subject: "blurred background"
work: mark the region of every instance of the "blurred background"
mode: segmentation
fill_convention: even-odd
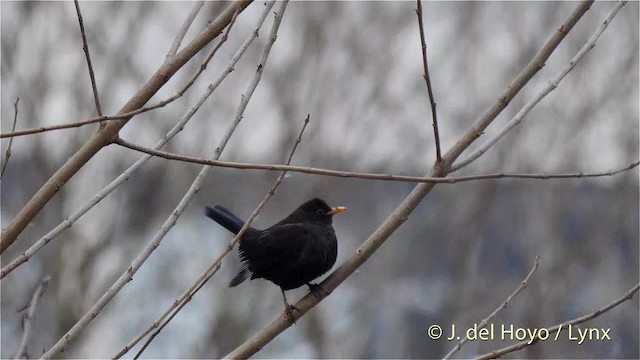
[[[609,178],[554,180],[493,180],[436,186],[399,230],[352,276],[329,297],[255,356],[261,358],[435,358],[444,356],[455,344],[427,338],[428,326],[467,328],[485,318],[520,284],[540,254],[540,267],[524,291],[493,322],[527,328],[550,326],[589,313],[613,301],[639,281],[638,174],[635,170]],[[241,123],[220,159],[247,162],[283,163],[308,112],[312,117],[292,164],[344,170],[422,176],[436,159],[414,2],[290,2],[264,74]],[[173,210],[197,174],[201,166],[154,158],[107,198],[1,282],[1,358],[13,357],[22,333],[20,310],[45,274],[53,277],[38,307],[28,348],[29,357],[38,357],[74,325],[124,271]],[[497,172],[595,172],[620,167],[638,159],[638,2],[626,4],[589,54],[545,100],[487,154],[455,175]],[[438,111],[442,147],[445,152],[495,99],[576,6],[575,2],[424,2],[423,7],[430,70]],[[215,168],[183,216],[136,275],[63,355],[72,358],[110,358],[161,314],[223,250],[233,236],[201,213],[205,205],[222,204],[246,219],[277,178],[277,172]],[[20,96],[18,129],[64,123],[96,116],[73,2],[1,2],[1,132],[10,132],[15,98]],[[158,68],[193,3],[185,2],[82,2],[81,6],[104,113],[115,114]],[[226,286],[240,264],[234,249],[216,274],[142,355],[149,358],[210,358],[223,356],[281,314],[283,308],[279,288],[261,279],[230,289]],[[338,265],[351,255],[415,186],[408,183],[347,179],[290,173],[253,225],[266,228],[315,195],[350,209],[333,220],[339,239]],[[15,138],[1,190],[1,218],[3,229],[38,189],[97,129],[97,125]],[[163,150],[208,158],[232,120],[241,95],[251,79],[274,17],[269,16],[258,38],[225,81],[178,136]],[[55,196],[0,259],[6,264],[76,210],[142,155],[114,145],[104,148]],[[227,42],[186,96],[164,108],[137,116],[120,131],[123,138],[150,147],[163,136],[216,78],[253,27],[265,5],[255,1],[238,17]],[[610,329],[611,341],[546,341],[510,356],[525,358],[638,358],[638,296],[583,326]],[[606,16],[613,3],[596,2],[537,74],[487,130],[487,137],[496,132],[572,58]],[[196,70],[207,52],[202,52],[186,65],[150,102],[172,96]],[[187,43],[228,4],[207,1],[186,37]],[[469,342],[456,356],[469,357],[507,346],[511,341]],[[295,301],[308,291],[304,287],[287,293]],[[8,139],[2,139],[3,160]]]

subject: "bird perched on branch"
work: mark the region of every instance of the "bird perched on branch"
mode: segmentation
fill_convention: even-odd
[[[293,320],[292,310],[298,310],[287,302],[285,290],[294,289],[306,284],[314,292],[321,291],[318,285],[310,282],[328,271],[335,263],[337,256],[337,240],[332,224],[332,216],[346,210],[345,207],[329,207],[326,202],[317,197],[304,203],[288,216],[268,229],[260,230],[250,227],[245,232],[240,239],[239,252],[243,264],[240,270],[230,283],[228,287],[234,287],[248,279],[264,278],[279,286],[282,292],[287,315]],[[224,207],[218,205],[213,208],[206,206],[205,215],[236,235],[245,223]]]

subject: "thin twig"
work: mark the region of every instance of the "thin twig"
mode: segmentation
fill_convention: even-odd
[[[287,172],[283,171],[276,180],[274,184],[259,204],[254,210],[249,218],[220,255],[215,260],[206,271],[202,273],[189,289],[183,293],[161,317],[161,319],[175,308],[171,314],[152,335],[134,358],[137,359],[151,342],[160,332],[192,298],[215,273],[220,269],[223,258],[232,250],[235,245],[250,226],[253,221],[267,202],[275,193],[277,189],[284,179]],[[291,164],[290,163],[309,121],[310,115],[308,114],[303,126],[288,156],[287,164]],[[152,329],[154,324],[160,324],[160,319],[153,323],[149,330]],[[127,348],[131,348],[136,343],[130,343]],[[116,358],[121,357],[125,353],[121,353]]]
[[[558,339],[563,329],[567,329],[568,327],[580,324],[595,318],[605,313],[626,301],[632,299],[634,295],[640,288],[640,283],[638,283],[621,297],[609,304],[593,312],[578,318],[550,327],[546,329],[548,334],[553,334],[554,340]],[[476,359],[494,359],[509,353],[520,350],[526,347],[534,345],[541,340],[540,337],[536,337],[525,341],[480,356]]]
[[[145,154],[131,166],[93,197],[79,209],[35,243],[21,255],[0,270],[0,279],[4,278],[6,275],[25,262],[39,250],[52,240],[62,233],[94,206],[97,204],[121,184],[128,180],[133,173],[151,158],[149,154]],[[204,94],[199,100],[196,105],[189,110],[180,120],[154,147],[155,150],[162,148],[165,144],[181,131],[191,118],[203,104],[208,97],[214,92],[226,77],[232,72],[234,67],[253,41],[257,36],[257,30],[261,27],[275,1],[271,1],[266,4],[265,9],[255,28],[236,52],[217,80],[208,86]]]
[[[211,59],[217,52],[220,47],[227,41],[229,33],[239,12],[235,12],[230,22],[222,36],[206,57],[197,70],[183,87],[174,95],[155,104],[147,106],[125,113],[109,116],[100,116],[84,120],[68,123],[34,128],[17,131],[13,131],[9,133],[1,133],[0,138],[23,136],[50,131],[79,127],[95,123],[106,121],[129,119],[136,115],[163,107],[182,97],[191,87],[206,68]]]
[[[212,167],[204,166],[193,182],[189,189],[153,237],[118,279],[103,295],[49,351],[43,355],[46,360],[56,356],[65,350],[71,340],[75,339],[80,333],[101,311],[126,284],[132,280],[133,276],[160,244],[162,240],[178,220],[200,189],[205,179]],[[260,80],[277,32],[280,22],[275,20],[272,30],[272,38],[264,46],[255,75],[241,99],[235,118],[218,146],[213,153],[212,158],[218,159],[241,120],[245,110]]]
[[[89,51],[88,43],[86,37],[82,16],[80,9],[78,0],[74,0],[74,3],[79,23],[80,29],[83,45],[83,50],[85,54],[86,59],[92,87],[96,109],[98,116],[102,116],[103,115],[99,98],[98,93],[96,82]]]
[[[364,173],[299,166],[276,164],[269,164],[234,162],[207,159],[180,155],[172,153],[150,149],[119,138],[114,143],[127,148],[167,159],[199,164],[231,168],[276,171],[286,171],[336,177],[408,182],[423,183],[434,183],[451,184],[460,182],[504,178],[539,179],[580,178],[610,176],[633,169],[638,166],[640,162],[636,161],[619,169],[596,173],[577,173],[543,174],[505,173],[498,173],[451,177],[425,177],[375,173]]]
[[[519,112],[503,127],[491,138],[484,143],[477,149],[467,156],[461,159],[452,165],[451,171],[453,172],[466,166],[481,156],[494,145],[508,132],[523,121],[528,113],[544,98],[551,92],[556,89],[558,85],[565,77],[595,45],[596,42],[608,25],[615,17],[619,11],[626,3],[626,1],[618,1],[613,7],[605,19],[580,50],[570,61],[537,95],[521,108]]]
[[[10,138],[8,146],[5,155],[5,159],[3,163],[2,168],[0,172],[0,178],[2,178],[11,155],[11,147],[13,142],[13,138]],[[12,132],[15,131],[16,126],[18,117],[18,109],[19,97],[17,97],[15,102],[14,105],[14,115],[12,127]]]
[[[157,108],[155,107],[147,107],[119,115],[109,116],[101,116],[79,121],[68,123],[27,129],[5,133],[0,133],[0,138],[10,138],[35,134],[45,132],[79,127],[104,121],[119,120],[126,119],[143,112]]]
[[[408,218],[421,201],[434,188],[434,183],[417,184],[407,197],[398,206],[367,239],[363,244],[320,284],[325,291],[318,294],[308,294],[294,305],[299,311],[293,312],[293,318],[283,314],[224,357],[227,358],[247,358],[255,354],[279,334],[292,325],[294,321],[303,316],[333,291],[361,266]],[[432,167],[430,173],[431,177],[442,177],[447,175],[448,168],[455,160],[479,135],[486,128],[539,69],[544,62],[551,54],[560,42],[589,8],[594,1],[580,2],[576,8],[561,26],[561,31],[557,32],[542,48],[530,63],[525,67],[508,88],[494,106],[486,111],[443,157],[442,162],[436,162]]]
[[[197,72],[193,75],[189,81],[177,95],[180,97],[193,85],[196,80],[200,75],[207,67],[210,61],[217,52],[223,43],[227,41],[230,32],[232,28],[235,23],[237,16],[239,12],[237,10],[233,16],[226,30],[218,43],[214,47],[207,55],[205,59],[201,64]],[[256,36],[250,37],[251,41],[248,41],[250,44]],[[229,72],[234,69],[230,67]]]
[[[428,95],[431,106],[432,116],[432,124],[434,132],[436,151],[436,161],[441,163],[441,152],[439,135],[437,118],[436,105],[432,89],[428,67],[427,56],[427,48],[424,30],[422,11],[421,0],[416,0],[417,4],[416,14],[417,13],[420,36],[423,62],[424,73],[423,77],[427,85]]]
[[[511,301],[521,292],[526,288],[529,280],[534,273],[538,269],[540,256],[536,256],[535,262],[533,267],[517,289],[510,295],[507,298],[499,307],[486,318],[482,320],[478,326],[479,330],[485,328],[489,322],[497,315],[497,313],[506,308]],[[443,359],[450,359],[455,353],[459,351],[462,347],[469,339],[469,338],[465,336],[456,345]]]
[[[51,275],[46,275],[41,281],[33,293],[31,299],[28,304],[28,309],[27,313],[23,317],[23,335],[15,355],[14,358],[17,359],[25,358],[29,359],[27,352],[26,346],[31,333],[32,328],[32,324],[37,306],[40,299],[47,287],[51,278]]]
[[[168,61],[175,56],[188,30],[193,23],[197,15],[203,6],[205,1],[197,1],[185,20],[174,40],[166,56],[165,61]]]

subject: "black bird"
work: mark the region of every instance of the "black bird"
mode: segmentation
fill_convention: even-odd
[[[238,273],[229,283],[229,287],[235,287],[247,279],[263,278],[277,284],[281,289],[287,314],[293,319],[291,310],[296,308],[287,302],[284,291],[297,288],[306,284],[312,292],[319,290],[317,285],[310,282],[328,271],[335,263],[337,255],[337,240],[332,224],[332,216],[346,210],[345,206],[330,208],[325,202],[317,197],[304,203],[288,216],[268,229],[262,230],[249,227],[240,239],[239,252],[243,265]],[[244,222],[222,206],[217,205],[213,208],[206,206],[205,214],[236,235],[243,226]]]

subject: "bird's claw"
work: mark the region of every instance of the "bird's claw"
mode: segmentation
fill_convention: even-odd
[[[305,284],[309,287],[310,293],[313,293],[315,297],[320,301],[323,297],[327,297],[330,293],[324,290],[324,289],[321,285],[310,283]]]
[[[294,324],[296,324],[295,318],[293,314],[293,311],[298,311],[300,310],[293,305],[291,305],[286,302],[285,303],[285,314],[288,319]]]

